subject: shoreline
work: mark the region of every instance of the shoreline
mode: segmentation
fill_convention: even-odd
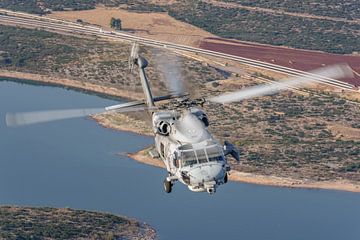
[[[281,177],[263,175],[251,173],[242,172],[234,170],[231,170],[229,176],[229,180],[235,182],[245,183],[266,186],[289,188],[313,189],[332,190],[360,193],[360,184],[355,184],[348,181],[325,181],[319,182],[308,180],[303,180]],[[147,155],[147,151],[150,149],[148,147],[137,152],[127,154],[127,156],[141,163],[150,165],[156,167],[161,168],[165,168],[163,162],[157,159],[154,159]]]
[[[360,184],[355,184],[348,181],[342,181],[338,180],[332,181],[324,181],[320,182],[308,180],[300,180],[282,177],[270,176],[236,171],[232,170],[229,176],[230,181],[240,182],[268,186],[293,188],[314,189],[334,190],[360,193]],[[143,99],[140,93],[130,93],[126,91],[110,87],[101,86],[94,84],[63,78],[52,77],[44,75],[38,74],[18,72],[14,71],[0,70],[0,77],[3,78],[25,80],[62,87],[68,87],[77,90],[87,91],[97,94],[103,94],[109,96],[133,99],[136,100]],[[117,124],[113,123],[101,115],[97,115],[89,117],[103,127],[120,131],[125,131],[148,136],[152,136],[148,131],[139,129],[126,124]],[[160,160],[152,158],[146,154],[150,147],[146,147],[146,148],[134,153],[128,153],[127,156],[139,162],[156,167],[164,168],[163,162]]]
[[[78,81],[72,79],[55,77],[41,74],[29,73],[24,72],[12,71],[0,69],[0,78],[7,78],[15,80],[13,81],[20,80],[25,80],[32,81],[38,83],[42,83],[54,86],[64,87],[68,87],[75,90],[82,91],[90,92],[96,94],[102,94],[108,96],[114,97],[125,98],[133,100],[142,100],[143,98],[142,94],[133,92],[129,93],[128,91],[123,90],[112,87],[102,86],[96,84]]]

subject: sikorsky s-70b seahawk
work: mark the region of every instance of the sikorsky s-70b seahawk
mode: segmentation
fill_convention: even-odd
[[[207,192],[211,194],[216,192],[217,187],[227,182],[230,169],[227,159],[229,154],[239,163],[239,151],[230,143],[226,141],[222,145],[214,138],[208,130],[209,122],[207,115],[200,107],[208,101],[219,103],[227,103],[276,93],[282,90],[303,87],[315,82],[314,78],[319,77],[337,79],[352,76],[352,70],[347,65],[335,65],[319,69],[301,76],[279,82],[263,84],[214,97],[197,99],[190,99],[188,94],[178,91],[167,96],[153,97],[145,70],[148,64],[147,60],[138,54],[138,45],[134,44],[129,62],[131,67],[137,66],[140,73],[140,79],[146,100],[130,102],[102,108],[90,109],[77,109],[7,114],[6,121],[8,126],[17,126],[30,124],[85,116],[107,112],[147,111],[152,118],[152,127],[155,139],[155,146],[156,152],[152,156],[161,158],[166,167],[167,175],[164,181],[164,190],[169,194],[172,190],[173,184],[178,181],[188,186],[191,191],[200,192]],[[166,104],[156,106],[155,103],[167,100]]]

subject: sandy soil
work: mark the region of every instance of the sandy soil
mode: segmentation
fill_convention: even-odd
[[[343,124],[339,124],[335,122],[333,122],[327,126],[328,129],[340,139],[347,140],[355,140],[360,139],[360,129],[356,129],[351,127],[345,126]]]
[[[141,13],[131,12],[116,8],[106,8],[100,6],[93,10],[79,11],[73,11],[55,12],[49,15],[51,17],[64,20],[73,21],[80,19],[87,23],[89,23],[103,27],[103,29],[112,30],[109,26],[110,20],[113,17],[122,19],[122,26],[124,30],[132,32],[136,35],[153,39],[188,45],[193,46],[197,46],[203,38],[215,36],[201,29],[174,19],[165,13]]]
[[[165,168],[165,166],[163,162],[159,159],[153,158],[148,155],[148,152],[152,147],[153,146],[146,148],[136,153],[129,153],[128,156],[133,159],[139,162],[150,165],[156,167],[161,168]]]
[[[339,190],[355,192],[360,192],[360,184],[343,181],[328,181],[318,182],[302,180],[298,180],[287,178],[283,178],[272,176],[259,175],[255,174],[236,171],[231,171],[230,178],[231,181],[236,181],[257,184],[282,187],[314,188],[325,189]],[[0,70],[0,77],[10,78],[25,79],[37,82],[41,82],[49,84],[54,84],[73,88],[116,96],[136,99],[140,99],[140,96],[129,94],[128,92],[113,88],[104,87],[92,84],[79,82],[74,80],[66,79],[62,79],[36,74],[25,73]],[[134,124],[134,119],[128,117],[124,115],[117,115],[117,118],[115,122],[110,120],[106,115],[97,115],[91,117],[100,124],[105,127],[123,131],[128,131],[150,136],[149,128],[146,129],[145,127]],[[128,156],[142,163],[157,167],[164,168],[163,162],[159,159],[154,159],[149,156],[148,152],[151,146],[136,153],[130,153]]]
[[[229,178],[232,181],[236,181],[256,184],[274,186],[280,187],[301,188],[327,189],[336,190],[348,191],[353,192],[360,192],[360,184],[357,184],[345,181],[338,181],[340,180],[332,181],[326,181],[318,182],[302,180],[298,180],[289,178],[283,178],[272,176],[268,176],[255,174],[236,171],[231,171],[231,174]]]

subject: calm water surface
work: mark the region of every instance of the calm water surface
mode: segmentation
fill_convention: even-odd
[[[184,186],[177,184],[171,194],[164,193],[162,187],[165,171],[138,163],[126,157],[115,155],[120,152],[135,151],[154,142],[152,138],[124,132],[117,132],[98,126],[95,122],[88,119],[77,119],[16,128],[6,128],[4,118],[6,112],[30,111],[52,109],[107,106],[116,102],[96,96],[53,87],[34,86],[12,82],[0,81],[0,204],[13,205],[67,207],[108,212],[130,216],[146,222],[157,229],[161,239],[272,239],[276,240],[287,239],[354,239],[360,240],[360,194],[334,191],[276,188],[237,183],[229,183],[221,187],[215,195],[189,192]]]

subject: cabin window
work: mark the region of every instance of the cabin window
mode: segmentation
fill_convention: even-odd
[[[175,159],[174,162],[175,167],[178,168],[179,168],[179,160],[177,159]]]

